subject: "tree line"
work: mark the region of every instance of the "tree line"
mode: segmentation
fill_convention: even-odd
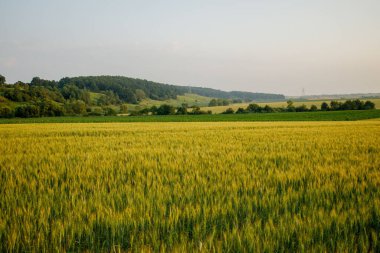
[[[133,116],[152,115],[196,115],[205,114],[209,114],[213,113],[209,110],[209,111],[200,110],[202,109],[198,106],[193,106],[189,107],[185,102],[181,106],[177,107],[171,105],[165,104],[163,104],[157,107],[158,106],[153,106],[149,108],[145,108],[141,110],[134,112],[133,112],[129,115]]]
[[[362,101],[358,99],[356,100],[347,100],[344,102],[335,101],[331,101],[329,105],[326,101],[322,103],[319,108],[315,105],[311,105],[310,108],[303,104],[298,106],[295,106],[293,101],[289,100],[287,102],[287,107],[272,107],[268,105],[262,106],[254,103],[250,104],[245,108],[239,108],[235,111],[231,108],[225,109],[227,110],[221,113],[226,114],[230,114],[237,113],[235,114],[248,113],[262,113],[285,112],[303,112],[326,111],[352,110],[369,110],[376,109],[375,104],[371,101]]]

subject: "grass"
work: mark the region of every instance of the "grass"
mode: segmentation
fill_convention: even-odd
[[[221,113],[225,111],[229,108],[231,108],[235,111],[240,107],[245,109],[250,103],[236,103],[238,104],[233,104],[226,106],[222,106],[210,107],[206,106],[201,108],[201,109],[206,111],[210,110],[214,113]],[[305,104],[309,109],[311,105],[316,105],[319,109],[323,102],[327,102],[328,104],[332,101],[330,100],[307,100],[301,101],[293,100],[295,106],[299,106]],[[263,106],[268,105],[272,107],[281,107],[285,108],[287,105],[286,101],[281,101],[283,102],[257,102],[258,105]],[[369,100],[375,103],[376,108],[380,108],[380,99],[376,98],[377,99],[370,98],[372,99],[360,99],[364,101]],[[347,100],[348,99],[343,99],[339,100],[335,100],[338,101],[343,102]],[[255,102],[250,102],[253,103],[257,103]]]
[[[348,122],[259,122],[159,123],[37,124],[0,125],[0,193],[0,252],[109,252],[113,251],[150,252],[166,251],[186,252],[380,252],[380,120]]]
[[[0,124],[38,123],[80,123],[103,122],[211,122],[234,121],[349,121],[380,118],[380,110],[368,110],[364,111],[353,111],[309,112],[275,113],[230,114],[195,115],[179,115],[157,116],[115,116],[79,117],[53,117],[31,118],[21,119],[23,118],[0,119]]]

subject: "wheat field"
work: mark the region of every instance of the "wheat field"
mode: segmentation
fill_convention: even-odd
[[[380,251],[380,120],[351,122],[282,122],[128,123],[44,124],[0,125],[0,251],[39,252],[98,251],[103,252],[276,252],[333,252]]]

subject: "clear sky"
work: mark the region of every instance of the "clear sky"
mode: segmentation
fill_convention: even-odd
[[[29,82],[34,76],[58,80],[64,76],[103,75],[118,75],[141,78],[165,83],[208,87],[229,90],[280,93],[288,95],[301,95],[302,89],[308,94],[380,92],[380,0],[211,0],[155,0],[149,1],[107,0],[0,0],[0,74],[5,75],[9,84],[19,80]]]

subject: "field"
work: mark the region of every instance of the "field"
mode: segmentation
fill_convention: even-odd
[[[40,252],[91,251],[117,252],[121,251],[148,252],[152,251],[251,252],[380,252],[380,120],[346,122],[255,122],[157,123],[17,124],[0,124],[0,251]]]
[[[206,111],[211,110],[213,114],[214,113],[221,113],[230,108],[234,109],[235,111],[240,107],[245,109],[250,103],[240,103],[236,104],[232,104],[227,106],[206,107],[202,107],[201,109]],[[307,100],[301,101],[293,100],[295,106],[299,106],[305,104],[309,109],[311,105],[316,105],[319,109],[323,102],[327,102],[328,104],[332,101],[330,100]],[[281,107],[285,108],[287,105],[286,101],[281,101],[283,102],[257,102],[257,103],[258,105],[263,106],[268,105],[272,107]],[[367,99],[359,99],[363,101],[369,100],[375,103],[376,108],[380,110],[380,99],[378,98],[371,98]],[[337,99],[336,101],[344,102],[348,99],[340,99],[342,100]],[[256,103],[256,102],[252,102],[252,103]]]
[[[163,104],[168,104],[176,107],[180,107],[183,103],[188,104],[188,106],[207,106],[209,103],[211,99],[210,97],[201,96],[196,94],[188,93],[187,93],[183,95],[178,95],[176,99],[170,99],[161,101],[157,100],[147,99],[142,100],[139,104],[127,104],[129,112],[130,111],[136,111],[140,110],[144,108],[149,108],[153,106],[159,106]]]
[[[82,117],[78,116],[70,117],[52,117],[30,118],[22,118],[0,119],[0,124],[31,123],[82,123],[105,122],[216,122],[229,121],[233,122],[240,121],[351,121],[369,119],[380,118],[380,110],[366,110],[360,111],[334,111],[322,112],[324,111],[312,112],[272,113],[231,114],[193,115],[178,115],[156,116],[96,116]]]

